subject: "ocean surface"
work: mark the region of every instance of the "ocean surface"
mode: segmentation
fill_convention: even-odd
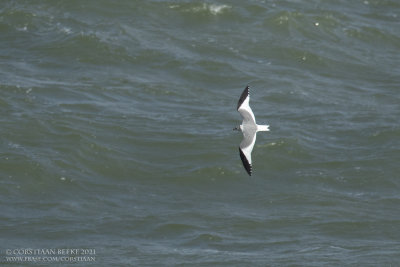
[[[400,266],[400,2],[393,0],[338,1],[308,0],[133,1],[129,0],[4,1],[0,5],[0,260],[4,266],[371,266]],[[240,94],[248,84],[251,89],[251,105],[259,124],[269,124],[272,131],[259,133],[253,152],[253,175],[249,177],[241,164],[238,149],[243,134],[231,130],[242,122],[236,107]]]

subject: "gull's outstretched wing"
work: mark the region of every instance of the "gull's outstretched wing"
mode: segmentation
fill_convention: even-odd
[[[249,105],[250,96],[249,93],[249,86],[246,86],[246,87],[242,93],[238,102],[237,109],[243,118],[243,125],[248,124],[254,125],[256,124],[255,117]]]
[[[254,129],[251,129],[243,131],[243,137],[244,137],[239,147],[240,156],[244,167],[249,175],[251,176],[252,172],[252,162],[251,155],[256,139],[256,130]]]

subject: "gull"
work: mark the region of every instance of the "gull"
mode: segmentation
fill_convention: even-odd
[[[251,153],[253,149],[256,139],[256,133],[259,131],[269,131],[269,125],[257,125],[256,122],[255,117],[249,105],[250,96],[249,93],[249,86],[246,87],[242,93],[238,102],[237,109],[243,118],[242,124],[232,130],[237,130],[243,132],[243,139],[239,146],[239,151],[241,160],[246,171],[251,177],[252,171],[252,162]]]

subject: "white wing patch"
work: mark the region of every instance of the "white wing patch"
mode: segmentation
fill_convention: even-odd
[[[250,97],[248,96],[243,102],[241,106],[240,106],[238,110],[241,115],[242,115],[243,119],[243,123],[251,122],[255,124],[256,122],[254,114],[252,110],[249,105],[249,101]],[[249,116],[250,114],[250,118]]]
[[[240,147],[242,151],[246,157],[250,165],[252,164],[252,160],[251,155],[253,148],[255,144],[256,138],[256,134],[254,134],[254,136],[250,145],[246,147],[244,147],[240,146]]]

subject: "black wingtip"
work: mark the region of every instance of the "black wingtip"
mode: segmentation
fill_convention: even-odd
[[[240,157],[241,159],[244,167],[250,177],[252,174],[252,168],[251,163],[250,165],[246,157],[240,148],[239,147]]]
[[[247,97],[248,97],[249,93],[249,87],[248,84],[242,93],[240,97],[238,102],[237,109],[238,110],[239,108]]]

